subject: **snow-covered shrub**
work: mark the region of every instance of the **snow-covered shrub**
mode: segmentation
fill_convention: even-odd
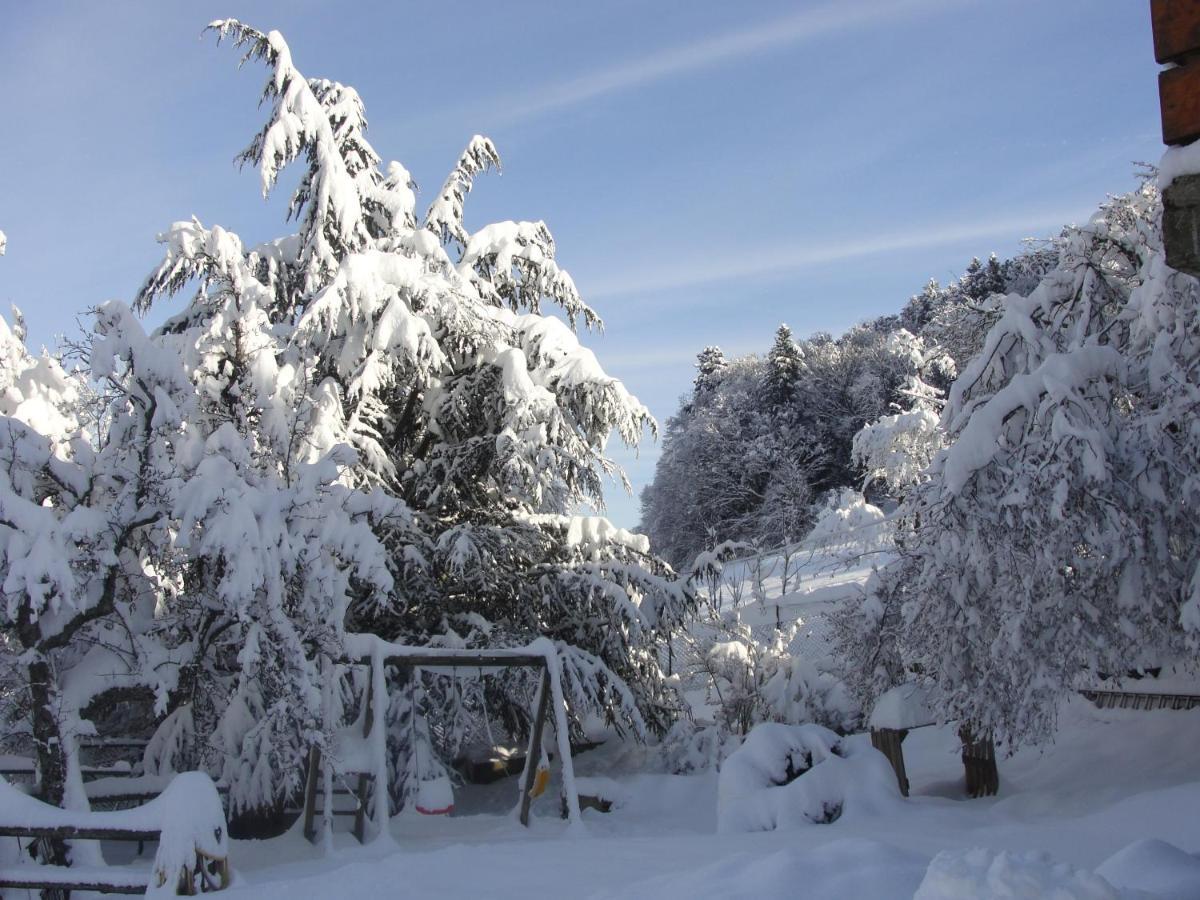
[[[741,738],[732,734],[726,728],[713,724],[699,724],[689,718],[682,718],[674,724],[661,741],[660,750],[666,769],[673,774],[689,775],[718,769],[724,761],[739,745]]]
[[[688,683],[705,691],[717,725],[733,736],[743,736],[757,723],[771,721],[793,724],[816,723],[840,730],[848,730],[856,725],[860,715],[841,681],[829,671],[828,661],[794,656],[789,648],[801,624],[795,621],[760,638],[742,620],[738,610],[730,610],[710,620],[701,619],[693,624],[689,638],[693,660]]]
[[[123,812],[129,819],[153,823],[161,832],[153,863],[151,882],[147,897],[174,896],[181,892],[177,889],[184,883],[193,893],[201,888],[196,870],[201,861],[198,854],[213,860],[227,859],[228,855],[228,830],[220,796],[208,776],[199,772],[186,772],[175,776],[159,796],[142,807]]]
[[[883,510],[867,501],[859,491],[849,488],[842,488],[829,494],[817,511],[813,526],[804,538],[803,547],[808,553],[837,558],[845,562],[853,562],[893,548],[893,538]]]
[[[879,481],[890,494],[899,495],[909,486],[918,482],[944,442],[938,413],[928,406],[918,405],[912,409],[887,416],[867,425],[855,435],[852,450],[855,461],[866,471],[865,484]]]
[[[847,740],[818,725],[792,726],[768,722],[755,727],[721,768],[718,784],[718,831],[722,833],[770,830],[831,823],[843,818],[879,814],[893,809],[901,800],[894,773],[886,759],[862,740]]]
[[[789,653],[776,655],[767,663],[759,690],[766,713],[765,720],[793,724],[814,722],[844,733],[853,730],[861,720],[860,709],[850,696],[844,683],[831,669],[828,659],[816,661]]]

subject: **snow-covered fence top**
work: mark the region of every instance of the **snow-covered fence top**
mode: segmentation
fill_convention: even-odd
[[[0,857],[0,887],[90,885],[107,885],[121,892],[165,896],[223,889],[229,882],[227,823],[218,791],[209,777],[198,771],[178,774],[158,797],[139,807],[127,810],[96,812],[60,809],[29,796],[0,778],[0,837],[27,837],[55,839],[159,841],[153,867],[149,874],[119,867],[97,866],[68,868],[48,865],[9,863],[10,856]]]

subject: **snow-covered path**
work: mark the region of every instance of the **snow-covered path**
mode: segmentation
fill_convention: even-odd
[[[985,800],[960,799],[958,750],[952,728],[913,731],[904,747],[914,794],[899,815],[883,818],[857,817],[851,809],[836,823],[783,832],[716,835],[716,776],[613,775],[630,788],[629,804],[609,814],[585,813],[586,834],[569,833],[545,800],[530,832],[502,814],[393,821],[394,842],[357,847],[348,836],[338,835],[334,854],[324,858],[294,833],[269,842],[239,842],[233,851],[240,882],[230,897],[260,900],[396,895],[455,897],[769,897],[802,892],[808,898],[908,898],[917,889],[933,856],[942,850],[981,847],[1013,851],[1045,851],[1058,860],[1091,870],[1134,842],[1157,838],[1194,855],[1200,848],[1200,763],[1192,749],[1200,744],[1200,712],[1096,711],[1080,700],[1064,709],[1061,739],[1043,752],[1025,750],[1001,763],[1001,795]],[[1107,871],[1151,877],[1144,859],[1163,848],[1145,844]],[[1194,893],[1141,895],[1200,897],[1200,859],[1180,854],[1153,868],[1160,872],[1195,869]],[[620,764],[599,754],[579,761],[585,770]]]

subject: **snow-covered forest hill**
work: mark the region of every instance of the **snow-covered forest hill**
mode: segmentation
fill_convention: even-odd
[[[664,427],[663,448],[652,482],[642,491],[642,529],[654,548],[676,567],[685,567],[700,551],[720,541],[745,541],[766,549],[797,541],[809,531],[826,497],[842,488],[869,488],[877,496],[885,474],[851,451],[854,437],[864,426],[895,413],[935,407],[960,370],[979,352],[988,329],[998,318],[1006,295],[1027,296],[1058,261],[1057,241],[1041,241],[1013,259],[972,259],[961,277],[944,286],[931,279],[898,313],[863,322],[838,337],[822,332],[798,340],[787,325],[780,325],[768,352],[729,359],[714,345],[699,352],[693,389]],[[915,462],[928,463],[928,452]]]

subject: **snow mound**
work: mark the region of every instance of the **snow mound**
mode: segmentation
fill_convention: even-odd
[[[613,808],[619,808],[628,804],[631,798],[631,793],[628,787],[609,777],[595,776],[575,778],[576,786],[579,795],[596,797],[611,803]]]
[[[1117,888],[1149,891],[1158,900],[1194,900],[1200,896],[1200,859],[1167,842],[1159,840],[1141,840],[1131,844],[1114,854],[1097,868],[1095,872]]]
[[[843,818],[883,812],[901,803],[894,773],[885,758],[862,740],[842,740],[835,732],[815,724],[794,726],[765,722],[755,727],[721,768],[718,784],[718,832],[729,833],[793,828],[813,824],[828,824]]]
[[[863,839],[848,839],[812,848],[790,848],[765,855],[741,853],[700,867],[662,875],[617,889],[604,891],[591,895],[592,900],[615,900],[630,897],[651,897],[661,900],[757,900],[761,898],[803,896],[813,898],[851,898],[855,900],[894,900],[911,895],[925,870],[925,858],[881,842]]]
[[[1056,862],[1047,853],[995,851],[984,848],[944,851],[935,856],[912,900],[1042,900],[1120,900],[1123,896],[1103,877],[1066,863]]]

